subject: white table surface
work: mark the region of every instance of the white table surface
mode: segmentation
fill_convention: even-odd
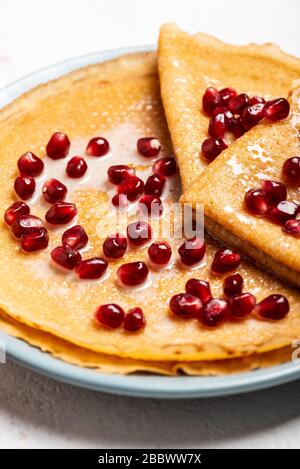
[[[246,395],[222,398],[174,401],[126,398],[87,391],[52,381],[9,362],[0,366],[0,448],[70,448],[159,447],[254,448],[300,448],[300,382]],[[300,14],[300,2],[296,0],[254,0],[247,2],[236,0],[147,0],[0,0],[0,86],[47,65],[75,56],[116,47],[155,43],[160,23],[173,22],[191,32],[202,31],[211,33],[233,43],[258,42],[276,42],[289,52],[300,56],[299,26]]]

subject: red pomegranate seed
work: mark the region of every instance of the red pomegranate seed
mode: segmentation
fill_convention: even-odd
[[[243,125],[243,121],[242,116],[240,116],[236,118],[233,123],[233,133],[236,138],[238,138],[242,136],[246,131],[246,130]]]
[[[225,278],[223,284],[223,290],[226,297],[229,297],[243,293],[242,292],[244,283],[243,278],[239,273],[235,273]]]
[[[251,98],[250,99],[250,103],[249,101],[250,106],[253,106],[257,104],[265,104],[266,102],[264,98],[256,95]]]
[[[149,242],[152,237],[152,231],[151,227],[147,222],[143,221],[136,221],[128,225],[127,230],[127,236],[131,244],[135,245],[136,246],[141,246]]]
[[[185,286],[185,288],[186,292],[191,294],[195,296],[201,300],[203,304],[204,305],[210,301],[212,300],[212,296],[209,283],[203,280],[200,280],[193,278],[189,280],[188,280]]]
[[[295,218],[299,211],[299,205],[291,201],[281,201],[276,207],[272,207],[269,209],[267,214],[269,219],[273,222],[280,225],[284,225],[288,220],[295,219]]]
[[[267,203],[270,205],[276,205],[282,201],[286,200],[287,196],[287,190],[285,185],[277,181],[265,180],[264,179],[261,183],[262,190],[265,192],[266,196]]]
[[[140,330],[144,328],[146,324],[146,322],[142,309],[138,307],[134,307],[136,308],[129,309],[125,317],[124,324],[124,329],[128,332],[135,332]]]
[[[208,138],[203,141],[201,149],[206,159],[210,162],[214,160],[222,151],[228,147],[227,143],[222,139]]]
[[[70,143],[69,139],[66,134],[65,134],[61,132],[57,132],[52,135],[46,147],[46,152],[49,157],[55,160],[57,159],[64,158],[68,154],[70,147]]]
[[[278,294],[274,294],[267,297],[259,303],[257,305],[255,311],[259,317],[264,319],[277,320],[283,319],[287,315],[289,311],[289,303],[287,299],[282,295]]]
[[[47,230],[43,227],[37,227],[26,230],[22,236],[21,241],[21,246],[24,251],[28,252],[32,252],[43,249],[47,248],[49,242],[49,238]]]
[[[223,106],[228,107],[228,106],[230,99],[238,95],[235,89],[228,87],[227,87],[220,90],[221,101]]]
[[[46,221],[51,224],[65,224],[71,221],[77,214],[77,209],[75,204],[66,202],[58,201],[53,204],[48,210],[45,215]]]
[[[34,154],[31,152],[27,152],[19,158],[18,163],[18,167],[21,174],[35,177],[41,174],[44,168],[44,164],[42,160]]]
[[[69,177],[74,178],[79,178],[83,176],[85,174],[88,167],[86,162],[83,157],[78,156],[74,156],[69,160],[67,164],[66,171]]]
[[[268,203],[266,198],[266,194],[263,190],[257,189],[251,189],[246,192],[244,199],[245,206],[248,211],[253,214],[257,216],[264,216],[269,208]]]
[[[113,196],[111,201],[114,206],[117,207],[126,207],[128,204],[128,200],[127,195],[123,194],[117,194]]]
[[[217,90],[213,87],[208,87],[205,92],[202,99],[202,106],[204,111],[209,115],[211,115],[214,109],[218,106],[222,105],[222,102],[220,94],[218,90]]]
[[[230,297],[228,301],[229,306],[231,314],[235,317],[238,318],[243,318],[247,316],[252,312],[256,305],[256,300],[255,296],[250,293],[241,293]]]
[[[154,174],[150,176],[149,176],[146,182],[144,189],[145,194],[150,195],[152,195],[160,197],[165,187],[166,182],[166,178],[163,175],[159,174]]]
[[[108,258],[116,259],[124,256],[128,246],[127,239],[126,237],[118,233],[115,233],[115,234],[108,236],[105,240],[103,244],[103,249],[104,255]]]
[[[212,263],[212,272],[215,274],[223,274],[235,270],[240,264],[241,260],[241,256],[235,251],[231,249],[227,248],[222,248],[215,253],[214,259]]]
[[[204,256],[206,249],[206,245],[204,241],[199,238],[195,237],[190,239],[189,239],[182,244],[178,250],[182,263],[188,266],[190,266],[202,260]]]
[[[231,98],[228,103],[228,107],[230,111],[234,114],[241,114],[244,109],[248,106],[249,106],[249,97],[247,94],[243,93]]]
[[[287,221],[282,229],[285,233],[289,234],[296,237],[300,237],[300,219],[293,219]]]
[[[66,196],[67,192],[67,187],[62,183],[56,179],[55,178],[51,178],[45,182],[42,188],[42,193],[44,197],[47,202],[52,204],[56,202],[64,200]]]
[[[122,284],[130,286],[134,286],[138,285],[142,283],[147,279],[148,275],[148,268],[144,262],[138,261],[121,265],[118,270],[117,273],[119,279]]]
[[[287,179],[290,184],[295,185],[300,185],[300,157],[293,157],[288,159],[287,159],[283,165],[283,174]]]
[[[105,304],[98,307],[96,311],[94,316],[97,323],[104,326],[111,328],[117,328],[121,326],[124,320],[125,314],[124,310],[120,306],[116,304]]]
[[[86,150],[86,154],[90,156],[93,156],[100,157],[105,155],[109,152],[110,148],[109,143],[105,138],[101,137],[96,137],[92,139],[91,139],[88,144]]]
[[[225,114],[223,113],[219,113],[211,118],[209,124],[209,132],[210,136],[217,139],[220,138],[224,138],[225,132],[227,127],[226,125],[226,121]]]
[[[203,306],[201,300],[195,296],[189,293],[181,293],[173,296],[169,302],[169,306],[172,312],[177,316],[184,318],[199,318],[203,310]]]
[[[143,137],[145,138],[140,138],[137,142],[137,149],[140,154],[141,155],[145,157],[155,157],[159,154],[161,147],[159,140],[153,137]]]
[[[118,185],[121,183],[125,181],[132,176],[135,176],[135,169],[125,165],[114,165],[109,168],[107,174],[108,172],[108,178],[110,182],[116,185]]]
[[[264,104],[260,103],[253,105],[245,108],[242,113],[242,124],[245,129],[248,130],[259,123],[264,117]]]
[[[290,108],[289,102],[284,98],[280,98],[269,101],[266,102],[264,110],[265,116],[268,119],[272,121],[276,121],[281,120],[287,118],[289,114]]]
[[[70,270],[74,269],[79,263],[81,260],[81,255],[78,250],[73,250],[73,249],[67,246],[66,247],[62,246],[58,246],[52,250],[51,255],[52,259],[58,264]]]
[[[147,214],[151,216],[152,217],[156,217],[156,218],[161,216],[164,210],[161,198],[153,195],[145,195],[140,198],[139,203],[139,208],[141,212],[145,215]]]
[[[65,247],[69,247],[75,250],[81,249],[87,245],[88,241],[88,236],[85,230],[82,226],[78,225],[77,225],[70,228],[63,233],[62,238],[62,245]]]
[[[224,321],[227,317],[229,313],[229,308],[228,304],[226,300],[222,299],[215,298],[213,299],[205,305],[201,318],[202,324],[208,327],[214,327],[218,325]]]
[[[167,265],[170,260],[172,253],[172,251],[170,245],[166,242],[162,241],[159,241],[152,243],[148,249],[148,254],[151,261],[156,264],[161,265]]]
[[[84,279],[98,279],[104,274],[107,269],[108,264],[106,260],[98,257],[88,259],[80,261],[75,270],[79,277],[79,278]]]
[[[161,175],[167,177],[173,176],[177,171],[177,167],[175,159],[171,157],[164,157],[159,159],[154,163],[153,168],[153,173],[156,173]]]
[[[29,207],[25,202],[21,201],[16,201],[18,202],[15,202],[7,208],[4,215],[4,219],[7,224],[10,225],[21,215],[29,215],[30,211]]]
[[[32,176],[20,175],[15,180],[14,185],[14,189],[16,193],[21,199],[26,200],[30,198],[33,194],[35,190],[36,184],[34,179]]]
[[[124,193],[127,197],[129,201],[134,201],[138,199],[142,193],[144,188],[144,184],[142,180],[136,176],[131,176],[123,182],[119,184],[117,189],[119,195]]]
[[[41,219],[35,216],[31,215],[19,215],[12,224],[11,226],[13,234],[18,238],[19,238],[26,232],[30,229],[35,228],[40,228],[44,225]]]

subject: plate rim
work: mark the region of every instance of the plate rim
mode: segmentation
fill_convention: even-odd
[[[237,394],[264,389],[289,382],[300,378],[300,366],[296,363],[291,362],[267,368],[223,376],[213,376],[205,377],[193,376],[125,375],[109,374],[71,364],[54,357],[21,339],[12,336],[0,330],[0,338],[4,343],[7,356],[16,362],[38,373],[56,380],[88,389],[114,394],[138,397],[165,398],[205,398]],[[0,89],[0,109],[30,89],[78,69],[94,63],[104,62],[128,53],[151,51],[156,49],[155,45],[138,46],[117,48],[78,56],[59,62],[26,75],[14,81]]]

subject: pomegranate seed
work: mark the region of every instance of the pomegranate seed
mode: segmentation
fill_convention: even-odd
[[[75,204],[71,203],[58,201],[51,206],[46,213],[45,218],[48,223],[53,224],[65,224],[71,221],[75,217],[77,213],[77,209]]]
[[[150,195],[152,195],[160,197],[165,187],[166,182],[166,178],[163,175],[159,174],[154,174],[150,176],[149,176],[146,182],[144,189],[145,194]]]
[[[44,225],[41,219],[35,216],[31,215],[19,215],[12,224],[11,228],[14,235],[18,238],[20,238],[26,232],[30,229],[36,228],[40,228]]]
[[[68,154],[70,147],[70,143],[69,139],[66,134],[59,132],[57,132],[52,135],[46,147],[46,152],[49,157],[55,160],[57,159],[64,158]]]
[[[161,175],[167,177],[173,176],[177,171],[177,167],[175,159],[171,157],[164,157],[159,159],[154,163],[153,168],[153,173],[156,173]]]
[[[234,114],[236,114],[240,115],[244,109],[248,106],[249,106],[249,97],[247,94],[243,93],[238,95],[231,98],[228,103],[228,107],[230,111]]]
[[[123,257],[127,249],[128,244],[127,242],[127,238],[124,236],[118,233],[111,235],[106,238],[103,244],[103,250],[104,254],[106,257],[115,259]]]
[[[125,317],[124,325],[124,329],[129,332],[135,332],[140,330],[144,328],[146,324],[145,318],[142,309],[138,307],[136,307],[129,310],[128,311]]]
[[[81,249],[82,248],[86,246],[88,242],[88,236],[85,230],[82,226],[78,225],[77,225],[70,228],[63,233],[62,238],[62,245],[65,247],[69,247],[75,250]]]
[[[221,105],[222,103],[221,97],[219,91],[217,90],[213,87],[208,87],[205,92],[202,99],[202,106],[204,111],[209,115],[211,115],[213,111],[216,107]]]
[[[209,124],[209,133],[211,137],[216,138],[223,138],[225,134],[226,128],[226,121],[225,114],[223,113],[219,113],[211,118]]]
[[[172,253],[171,247],[168,243],[163,241],[158,241],[160,242],[156,242],[152,243],[148,249],[148,254],[151,261],[156,264],[161,265],[167,265],[170,260]]]
[[[212,297],[212,296],[209,283],[203,280],[200,280],[193,278],[189,280],[188,280],[185,286],[185,288],[186,292],[191,294],[195,296],[201,300],[203,304],[204,305],[210,301],[211,301]]]
[[[42,160],[34,154],[31,152],[27,152],[19,158],[18,163],[18,167],[21,174],[35,177],[41,174],[44,168],[44,164]]]
[[[285,226],[281,229],[286,233],[296,237],[300,237],[300,219],[291,219],[293,220],[288,220],[285,224]]]
[[[99,306],[96,311],[94,316],[97,323],[110,328],[117,328],[121,326],[124,320],[125,314],[123,309],[119,305],[115,304],[107,304]]]
[[[265,110],[265,117],[270,120],[272,121],[276,121],[281,120],[287,118],[289,114],[290,108],[289,102],[284,98],[279,98],[266,102],[264,112]]]
[[[129,201],[134,201],[138,199],[142,193],[144,188],[144,184],[142,180],[136,176],[131,176],[123,182],[119,184],[117,189],[119,195],[124,193],[127,197]]]
[[[159,154],[161,147],[159,140],[153,137],[143,137],[145,138],[140,138],[137,142],[137,149],[140,154],[145,157],[155,157]]]
[[[251,98],[250,99],[250,103],[249,101],[250,106],[253,106],[257,104],[265,104],[266,102],[264,98],[256,95]]]
[[[259,317],[266,319],[277,320],[283,319],[287,315],[289,311],[289,303],[287,299],[283,296],[279,294],[274,294],[267,297],[259,303],[257,305],[255,310]]]
[[[262,190],[264,191],[266,195],[266,199],[269,205],[276,205],[282,201],[286,200],[287,194],[287,190],[285,185],[277,181],[265,180],[264,179],[261,183]]]
[[[202,324],[209,327],[214,327],[218,325],[226,319],[229,313],[229,307],[227,301],[222,299],[215,298],[213,299],[205,305],[201,318]]]
[[[290,184],[295,185],[300,185],[300,157],[293,157],[288,159],[287,159],[283,165],[283,174],[287,179]]]
[[[7,224],[10,225],[21,215],[29,215],[30,211],[29,207],[25,202],[21,201],[16,201],[18,202],[15,202],[7,208],[4,215],[4,219]]]
[[[110,182],[116,185],[118,185],[126,180],[132,176],[135,176],[135,172],[134,168],[130,168],[129,166],[123,165],[114,165],[109,168],[107,174],[108,172],[108,178]]]
[[[271,207],[268,212],[267,214],[269,219],[273,222],[280,225],[284,225],[288,220],[295,219],[295,218],[299,211],[299,205],[293,202],[289,201],[282,201],[275,207]]]
[[[119,279],[122,284],[130,286],[134,286],[138,285],[142,283],[147,279],[148,273],[148,268],[144,262],[138,261],[121,265],[118,270],[117,273]]]
[[[202,145],[201,150],[206,158],[209,162],[213,161],[222,151],[228,147],[228,146],[223,139],[208,138],[203,141]]]
[[[223,290],[226,297],[229,297],[243,293],[242,292],[244,283],[243,278],[239,273],[235,273],[225,278],[223,284]]]
[[[31,252],[47,248],[49,242],[49,238],[47,230],[43,227],[36,227],[28,229],[22,236],[21,243],[22,249],[27,252]]]
[[[47,202],[52,204],[56,202],[64,200],[66,196],[67,192],[67,187],[62,183],[56,179],[55,178],[51,178],[45,182],[42,188],[42,193],[44,197]]]
[[[243,318],[247,316],[252,312],[256,305],[256,300],[255,296],[250,293],[241,293],[230,297],[228,301],[229,306],[231,314],[235,317],[238,318]]]
[[[67,246],[66,247],[62,246],[58,246],[52,250],[51,255],[52,259],[58,264],[64,267],[65,268],[72,270],[73,269],[78,265],[81,260],[81,255],[78,250],[73,250],[73,249]]]
[[[86,162],[83,157],[78,156],[74,156],[69,160],[67,164],[66,171],[69,177],[74,178],[79,178],[83,176],[85,174],[88,167]]]
[[[227,109],[227,108],[223,106],[219,106],[215,108],[212,114],[212,116],[216,116],[217,114],[222,113],[222,114],[226,113]],[[231,112],[229,111],[232,116],[233,116]]]
[[[221,101],[223,106],[228,107],[228,106],[230,99],[237,96],[237,93],[235,89],[228,87],[220,90]]]
[[[216,252],[212,265],[212,272],[215,274],[223,274],[235,270],[240,264],[241,260],[241,256],[235,251],[231,249],[227,248],[222,248]]]
[[[84,279],[99,279],[104,273],[107,269],[108,263],[107,265],[107,261],[103,259],[98,257],[88,259],[80,261],[75,270],[79,277],[79,278]]]
[[[251,189],[246,192],[244,199],[245,206],[249,212],[257,216],[264,216],[269,208],[266,197],[266,193],[262,190],[258,189]]]
[[[189,293],[181,293],[173,296],[170,301],[169,304],[171,311],[177,316],[184,318],[199,318],[203,310],[203,306],[201,300],[195,296]]]
[[[246,130],[243,125],[243,121],[242,116],[240,116],[236,118],[233,123],[233,133],[236,138],[238,138],[242,136],[246,131]]]
[[[163,205],[161,200],[160,197],[159,197],[152,195],[145,195],[140,198],[139,204],[139,208],[141,212],[145,215],[147,214],[151,216],[152,217],[159,217],[162,215],[164,208],[163,210]]]
[[[128,225],[127,230],[127,236],[131,244],[135,245],[136,246],[141,246],[149,242],[152,237],[152,231],[151,227],[147,222],[143,221],[136,221]]]
[[[90,140],[87,146],[86,150],[86,154],[90,156],[94,156],[99,157],[106,155],[109,152],[110,148],[109,143],[105,138],[101,137],[95,137]]]
[[[14,189],[17,194],[21,199],[26,200],[30,198],[33,194],[35,190],[36,184],[34,178],[31,176],[27,176],[19,175],[15,180],[14,185]]]
[[[243,110],[242,117],[242,121],[243,127],[247,130],[248,130],[259,123],[264,117],[264,104],[260,103],[256,104],[248,107]]]
[[[114,206],[119,207],[126,207],[128,204],[128,200],[127,195],[123,194],[117,194],[113,196],[111,201]]]
[[[204,256],[206,249],[206,245],[204,241],[199,238],[195,237],[186,241],[182,244],[178,250],[182,263],[188,266],[190,266],[202,260]]]

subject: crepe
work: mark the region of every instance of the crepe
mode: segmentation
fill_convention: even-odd
[[[300,78],[300,63],[299,59],[289,56],[273,44],[237,46],[226,44],[211,36],[201,33],[191,36],[183,32],[176,26],[172,24],[168,24],[161,27],[159,42],[159,70],[162,99],[175,153],[179,164],[183,190],[192,189],[192,183],[203,171],[207,165],[207,161],[201,154],[201,144],[207,137],[209,117],[202,111],[202,97],[206,88],[212,85],[218,89],[226,87],[233,87],[240,93],[263,96],[267,99],[278,97],[286,97],[292,87],[292,82]]]
[[[210,265],[219,244],[207,237],[207,252],[203,262],[194,270],[182,267],[177,261],[178,239],[171,239],[175,261],[171,269],[165,269],[160,273],[151,270],[151,285],[141,289],[123,289],[116,283],[116,270],[120,264],[134,260],[147,260],[147,248],[128,251],[124,259],[109,263],[108,277],[98,281],[79,281],[73,274],[67,275],[53,267],[49,261],[50,250],[59,243],[63,229],[50,230],[50,243],[48,249],[28,255],[23,252],[3,222],[0,232],[0,305],[9,316],[26,325],[59,338],[86,350],[123,358],[153,362],[181,362],[225,359],[266,352],[288,346],[300,333],[299,293],[247,262],[243,262],[239,270],[245,280],[245,291],[252,291],[259,300],[273,292],[280,292],[289,298],[291,311],[284,320],[272,323],[251,318],[245,321],[229,321],[213,330],[202,326],[198,320],[182,320],[171,315],[168,305],[171,296],[184,290],[185,282],[192,277],[202,278],[210,281],[213,295],[217,297],[222,294],[222,279],[210,275]],[[116,232],[116,225],[109,223],[112,212],[107,190],[98,186],[108,164],[126,163],[134,156],[139,173],[147,175],[153,161],[145,160],[141,166],[141,160],[135,153],[136,139],[150,134],[160,139],[162,146],[161,156],[173,154],[172,147],[160,99],[155,53],[147,53],[125,56],[109,62],[88,67],[42,86],[21,97],[0,113],[0,183],[1,195],[0,207],[2,214],[14,199],[12,190],[17,158],[28,149],[44,157],[46,143],[53,132],[59,130],[68,133],[72,143],[70,155],[81,154],[90,138],[99,135],[108,138],[112,151],[108,156],[93,163],[87,158],[88,163],[93,165],[93,188],[74,184],[71,200],[76,202],[78,209],[77,223],[84,225],[91,241],[84,254],[85,258],[102,254],[102,242],[107,233]],[[94,311],[99,305],[113,302],[119,304],[126,310],[131,307],[142,306],[148,323],[144,330],[134,334],[125,332],[123,328],[109,330],[96,324],[94,320]],[[44,216],[46,205],[37,201],[32,204],[32,213]],[[167,212],[168,205],[179,197],[177,184],[164,204]],[[67,163],[50,162],[45,158],[45,165],[55,176],[58,165]]]

